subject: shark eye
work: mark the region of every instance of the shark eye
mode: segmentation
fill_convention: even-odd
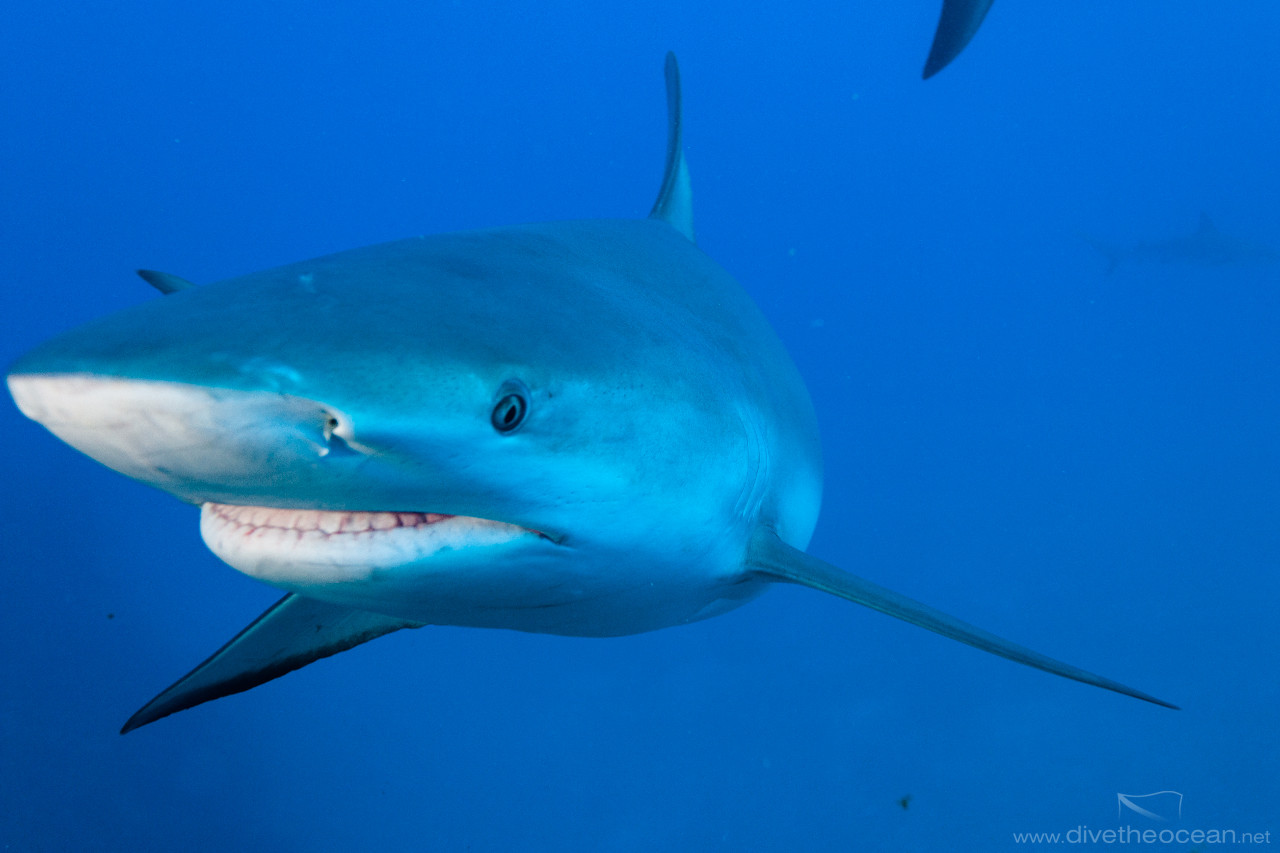
[[[514,382],[507,382],[500,392],[501,396],[491,414],[491,422],[494,428],[500,433],[507,434],[516,430],[523,422],[527,414],[529,406],[528,399],[528,393],[522,383]]]

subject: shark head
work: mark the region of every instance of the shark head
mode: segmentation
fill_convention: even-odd
[[[714,610],[722,580],[740,568],[748,530],[766,513],[775,525],[806,541],[817,513],[817,467],[798,429],[788,448],[772,446],[757,399],[776,375],[745,375],[730,357],[715,357],[715,324],[700,323],[696,312],[734,299],[733,282],[669,224],[603,221],[520,227],[413,239],[340,254],[207,286],[186,288],[54,338],[19,360],[7,380],[21,411],[79,450],[122,473],[202,507],[202,533],[211,550],[235,568],[291,591],[426,622],[497,624],[576,633],[618,633],[684,621]],[[574,604],[625,595],[657,583],[678,589],[679,605],[656,604],[636,620]],[[655,258],[677,258],[704,290],[692,305],[674,292],[683,282],[635,281]],[[733,323],[757,334],[759,347],[777,346],[748,302],[739,295]],[[769,479],[778,452],[796,455],[806,476]],[[652,567],[650,577],[604,570],[607,565],[638,560]],[[791,401],[807,419],[807,400],[796,393]],[[677,567],[694,561],[701,578]]]

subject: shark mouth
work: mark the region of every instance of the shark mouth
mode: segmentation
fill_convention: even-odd
[[[530,536],[543,537],[538,532],[504,522],[438,513],[373,511],[339,511],[239,506],[208,502],[202,505],[201,534],[207,546],[223,561],[244,573],[276,585],[327,584],[368,580],[383,571],[423,562],[444,552],[500,545]]]

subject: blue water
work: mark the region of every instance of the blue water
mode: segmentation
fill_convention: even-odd
[[[658,187],[664,146],[663,52],[680,54],[700,242],[762,305],[805,375],[822,423],[828,490],[812,553],[1016,640],[1184,705],[1177,713],[1029,670],[813,591],[782,587],[724,618],[638,637],[593,641],[454,628],[404,632],[121,738],[116,729],[137,707],[219,646],[278,596],[219,563],[200,543],[194,509],[97,466],[0,404],[0,849],[17,851],[322,850],[1019,850],[1013,832],[1131,827],[1280,832],[1280,656],[1274,630],[1280,591],[1280,267],[1135,264],[1110,273],[1080,234],[1126,243],[1190,234],[1202,210],[1226,233],[1280,247],[1275,2],[998,3],[967,53],[927,85],[919,80],[937,3],[339,3],[22,3],[8,10],[0,79],[0,363],[74,324],[156,296],[131,270],[158,267],[202,283],[345,248],[421,233],[549,219],[644,216]],[[1182,817],[1165,824],[1117,808],[1117,793],[1181,792]]]

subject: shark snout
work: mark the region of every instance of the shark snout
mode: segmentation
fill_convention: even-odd
[[[297,396],[87,374],[46,374],[14,372],[6,379],[17,408],[68,444],[114,470],[192,501],[242,497],[246,493],[306,491],[308,481],[332,476],[332,462],[357,454],[348,441],[352,434],[351,419],[333,406]]]

